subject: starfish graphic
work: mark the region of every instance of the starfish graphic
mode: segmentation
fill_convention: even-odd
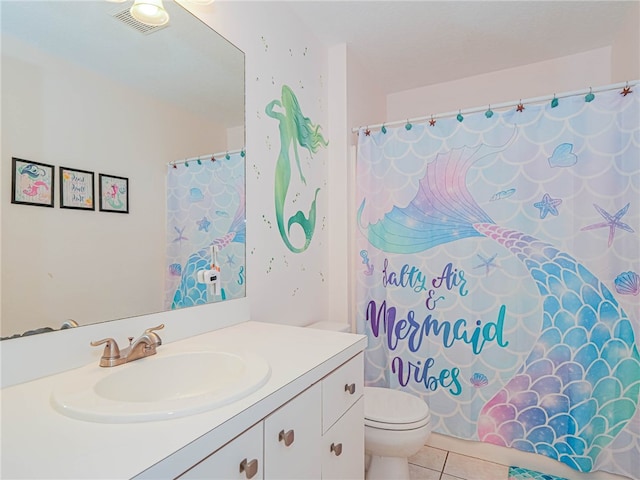
[[[516,108],[517,112],[523,112],[525,109],[524,105],[521,103],[519,103]]]
[[[612,245],[614,239],[616,228],[618,228],[634,234],[634,230],[628,225],[620,221],[627,212],[631,203],[627,203],[623,208],[619,210],[613,215],[610,214],[601,207],[596,204],[593,204],[595,208],[606,221],[583,227],[579,230],[584,231],[608,227],[609,231],[608,246]]]
[[[235,258],[233,254],[229,255],[230,254],[227,254],[227,258],[225,262],[226,264],[230,265],[234,265],[235,263]]]
[[[182,244],[180,243],[184,240],[189,240],[187,237],[183,236],[184,231],[186,228],[186,226],[181,229],[178,229],[180,228],[174,226],[174,228],[178,234],[178,238],[177,236],[172,242]]]
[[[435,126],[436,122],[436,120],[432,118],[429,121],[429,125],[431,126]]]
[[[534,207],[540,209],[540,218],[543,219],[550,213],[555,216],[558,216],[558,211],[556,207],[562,203],[562,199],[554,199],[547,193],[545,193],[541,201],[533,204]]]
[[[486,258],[479,254],[475,255],[481,260],[482,263],[473,267],[474,269],[484,267],[485,269],[486,276],[488,276],[492,267],[495,268],[499,268],[499,266],[493,261],[497,258],[497,253],[490,257]]]
[[[370,136],[371,132],[369,128],[368,128],[364,131],[365,135],[366,136]]]
[[[625,96],[633,92],[629,86],[627,86],[619,93],[624,96]]]
[[[200,220],[195,222],[198,226],[198,231],[202,231],[203,230],[208,233],[211,223],[208,218],[205,216]]]

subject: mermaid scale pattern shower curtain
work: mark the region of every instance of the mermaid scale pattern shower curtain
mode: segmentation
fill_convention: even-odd
[[[618,88],[591,95],[577,95],[489,114],[484,112],[395,128],[360,129],[357,156],[357,288],[358,332],[369,336],[364,365],[367,384],[405,390],[424,398],[431,410],[434,432],[486,442],[548,456],[583,472],[601,470],[636,478],[640,467],[640,357],[638,352],[640,298],[640,91],[622,95]]]

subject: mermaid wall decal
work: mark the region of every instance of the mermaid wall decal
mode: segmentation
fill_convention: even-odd
[[[470,184],[488,176],[489,159],[499,154],[506,158],[518,151],[509,141],[496,148],[482,141],[473,147],[463,146],[440,149],[426,165],[413,198],[401,205],[394,205],[383,214],[365,216],[368,198],[362,194],[356,219],[372,258],[377,250],[386,258],[405,258],[458,242],[468,242],[472,239],[487,239],[519,261],[530,276],[529,285],[537,287],[541,316],[536,340],[511,378],[505,379],[473,415],[478,440],[548,456],[583,472],[599,469],[610,455],[601,455],[624,430],[629,448],[637,448],[640,395],[640,356],[636,337],[638,309],[633,307],[630,317],[612,290],[582,262],[550,242],[494,221],[473,196]],[[406,162],[418,151],[420,135],[428,137],[427,126],[422,133],[399,132],[398,137],[405,136],[406,144],[392,147],[390,139],[381,134],[359,141],[365,164],[360,170],[366,175],[375,169],[374,163],[402,151]],[[389,329],[400,323],[388,306],[372,312],[370,307],[359,307],[366,319],[364,329],[371,339],[378,334],[374,329]],[[632,211],[637,194],[631,186],[627,200],[622,199],[615,220],[623,235],[635,234],[638,225],[619,221],[622,215]],[[389,294],[363,276],[363,305],[372,305],[371,300]],[[531,192],[530,213],[522,224],[549,222],[558,212],[543,217],[534,213],[535,196]],[[640,169],[621,155],[610,160],[623,170],[629,168],[636,183],[640,176]],[[476,373],[471,377],[472,395],[488,383],[485,375]],[[593,231],[593,217],[576,226],[579,232]],[[374,359],[381,369],[396,369],[400,363]],[[622,122],[629,132],[640,132],[637,122]],[[507,117],[500,128],[514,130],[513,117]],[[626,150],[629,159],[637,158],[638,146]],[[638,242],[637,238],[626,244],[633,248],[637,259]],[[405,324],[417,325],[413,310]],[[622,465],[618,471],[628,475],[634,469]],[[435,322],[436,330],[427,328],[425,336],[433,336],[439,326]],[[610,234],[603,244],[610,247],[614,240]],[[395,327],[397,338],[408,335]],[[543,108],[537,119],[547,121]],[[573,161],[560,167],[577,168]],[[496,198],[489,195],[487,199],[494,205]],[[616,466],[606,465],[604,469],[616,470]],[[424,392],[427,402],[432,392]],[[379,185],[368,190],[379,192]],[[629,112],[638,113],[637,105]],[[452,395],[460,394],[451,388]]]
[[[298,147],[304,148],[311,154],[316,153],[320,147],[326,147],[328,143],[320,132],[321,127],[313,123],[310,118],[304,116],[297,98],[290,87],[282,85],[281,100],[272,100],[265,109],[266,114],[279,121],[280,149],[275,171],[275,199],[276,219],[279,232],[284,243],[289,250],[295,253],[302,253],[309,247],[314,233],[316,221],[316,201],[320,188],[316,188],[313,200],[307,215],[299,210],[285,222],[285,203],[291,180],[291,161],[290,154],[293,153],[301,182],[306,186],[306,179],[302,170]],[[293,245],[290,238],[291,227],[296,224],[302,228],[305,237],[304,244],[300,246]]]

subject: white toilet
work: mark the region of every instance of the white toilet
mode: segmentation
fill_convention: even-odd
[[[365,453],[370,456],[370,461],[366,476],[367,480],[409,480],[408,457],[417,453],[423,446],[431,432],[430,415],[429,409],[426,403],[418,397],[398,390],[374,387],[364,387],[365,409]]]
[[[431,432],[430,413],[428,406],[421,398],[402,391],[376,387],[364,387],[365,452],[368,458],[368,466],[365,477],[368,480],[409,480],[408,458],[418,452],[423,446]],[[348,325],[334,322],[318,322],[308,326],[312,328],[349,332]]]

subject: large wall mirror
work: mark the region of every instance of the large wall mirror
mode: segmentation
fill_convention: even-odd
[[[170,19],[166,26],[151,29],[134,21],[128,13],[132,2],[82,1],[1,1],[2,170],[1,335],[4,339],[35,330],[57,329],[72,320],[80,326],[245,296],[244,54],[176,2],[164,0]],[[212,255],[216,255],[217,284],[197,275],[197,270],[211,270]]]

